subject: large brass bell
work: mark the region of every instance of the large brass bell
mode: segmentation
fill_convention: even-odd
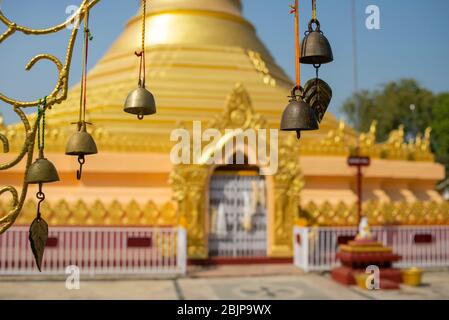
[[[296,92],[297,90],[301,91],[301,88],[295,87],[292,92],[290,101],[283,113],[281,123],[281,131],[297,131],[297,138],[300,139],[301,131],[319,130],[319,126],[315,112],[311,106],[303,100],[302,95],[297,95]]]
[[[305,32],[305,36],[302,42],[301,47],[301,53],[300,62],[304,64],[309,64],[318,65],[329,63],[333,61],[333,55],[331,46],[328,40],[324,35],[320,29],[320,24],[318,20],[315,19],[310,21],[308,27],[308,31]],[[315,24],[316,28],[314,31],[312,25]]]
[[[82,167],[85,162],[85,156],[90,155],[97,154],[98,152],[96,144],[92,136],[87,132],[86,127],[86,122],[82,122],[78,124],[79,128],[78,132],[74,133],[69,140],[66,147],[66,155],[73,156],[78,156],[78,161],[80,165],[80,169],[77,173],[77,179],[80,180],[82,173]]]
[[[39,151],[39,156],[37,160],[30,166],[28,170],[25,178],[25,182],[29,184],[42,184],[56,182],[60,180],[57,170],[53,163],[44,157],[43,151],[41,148]]]
[[[147,115],[151,115],[156,113],[156,105],[154,97],[145,87],[140,81],[138,88],[131,92],[128,96],[125,103],[124,111],[128,113],[137,115],[139,120],[141,120]]]

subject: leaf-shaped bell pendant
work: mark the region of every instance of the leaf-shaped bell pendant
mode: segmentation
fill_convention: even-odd
[[[320,29],[320,24],[318,20],[314,19],[309,22],[308,29],[305,34],[305,37],[302,42],[301,47],[301,53],[300,62],[304,64],[310,64],[319,65],[329,63],[333,61],[333,54],[331,46],[328,40]],[[316,24],[316,28],[317,29],[313,30],[312,24]]]
[[[56,182],[60,180],[57,170],[53,163],[44,157],[43,149],[39,149],[39,156],[37,160],[30,166],[26,174],[25,182],[29,184],[42,184]]]
[[[98,152],[96,144],[92,136],[87,132],[86,127],[86,123],[84,121],[78,124],[79,128],[77,132],[72,135],[69,140],[66,147],[66,155],[73,156],[78,156],[78,161],[80,164],[80,169],[77,173],[78,180],[81,180],[82,168],[85,162],[85,156],[90,155],[97,154]]]
[[[298,96],[295,92],[299,89],[295,87],[292,92],[289,103],[283,113],[281,123],[281,131],[296,131],[299,140],[301,131],[319,130],[319,126],[316,115],[312,107],[302,99],[302,94]]]
[[[144,84],[139,80],[139,85],[137,89],[133,90],[128,96],[125,102],[124,111],[131,114],[137,115],[141,121],[146,115],[151,115],[156,113],[156,105],[155,100],[153,94],[146,89]]]

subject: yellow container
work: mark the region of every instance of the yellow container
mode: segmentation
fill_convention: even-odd
[[[405,285],[414,286],[420,286],[422,282],[422,276],[423,272],[421,269],[417,268],[412,268],[408,269],[402,270],[402,276],[403,282]]]
[[[356,282],[358,286],[359,287],[366,290],[368,289],[366,285],[366,281],[370,275],[371,274],[362,273],[358,273],[354,275]]]

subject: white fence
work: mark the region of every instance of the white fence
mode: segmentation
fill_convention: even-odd
[[[449,226],[389,226],[385,227],[372,227],[372,232],[377,240],[385,245],[392,247],[394,252],[401,255],[402,259],[393,265],[400,268],[409,267],[420,267],[424,268],[437,267],[445,267],[449,266]],[[294,264],[298,267],[306,271],[322,271],[329,270],[340,265],[335,256],[338,250],[338,245],[354,238],[357,232],[357,228],[353,227],[294,227]]]
[[[13,227],[0,237],[0,275],[64,274],[67,267],[71,265],[79,267],[82,274],[143,274],[152,273],[179,274],[185,273],[187,256],[186,251],[187,242],[185,229],[172,227],[154,228],[92,228],[88,227],[76,228],[68,227],[50,228],[42,266],[42,273],[38,272],[30,247],[28,238],[29,234],[28,228],[22,227]]]

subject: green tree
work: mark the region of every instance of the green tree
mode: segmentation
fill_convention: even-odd
[[[437,96],[435,100],[435,104],[433,110],[433,122],[431,126],[433,128],[432,141],[432,146],[435,153],[438,161],[446,165],[446,172],[449,173],[449,93],[442,93]]]
[[[432,108],[435,103],[435,98],[432,92],[420,86],[418,82],[412,79],[403,79],[396,82],[391,82],[386,84],[379,90],[370,91],[364,90],[356,93],[342,104],[341,110],[346,116],[350,124],[356,129],[362,132],[368,130],[370,125],[373,120],[378,120],[377,138],[379,142],[387,139],[389,133],[393,130],[398,128],[401,123],[405,126],[406,134],[407,138],[414,138],[418,132],[423,132],[432,122]]]
[[[435,154],[438,161],[446,166],[446,171],[449,176],[449,93],[434,94],[430,91],[420,86],[416,80],[410,79],[403,79],[396,82],[387,83],[378,90],[357,92],[343,103],[341,110],[346,116],[349,123],[360,132],[366,132],[373,120],[378,120],[377,141],[382,142],[386,140],[390,132],[403,124],[406,132],[406,138],[415,138],[418,133],[423,133],[428,126],[432,128],[431,142],[432,150]]]

